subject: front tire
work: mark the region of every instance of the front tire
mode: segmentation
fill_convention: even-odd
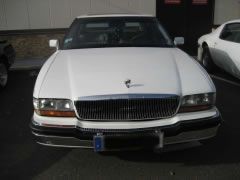
[[[4,63],[0,63],[0,90],[1,90],[6,87],[8,80],[8,71],[7,67]]]
[[[202,63],[204,67],[205,67],[207,71],[211,73],[212,72],[214,71],[215,67],[215,65],[211,57],[208,47],[204,47],[203,49],[202,58]]]

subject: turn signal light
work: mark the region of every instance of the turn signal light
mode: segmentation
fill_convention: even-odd
[[[211,109],[213,106],[211,105],[204,105],[200,106],[185,106],[184,108],[184,106],[179,109],[179,113],[180,113],[195,112],[207,110]]]
[[[40,110],[35,110],[37,114],[41,116],[56,117],[76,117],[76,115],[74,111],[56,111]]]

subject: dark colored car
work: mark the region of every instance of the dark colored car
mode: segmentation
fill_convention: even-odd
[[[3,89],[7,84],[8,79],[8,75],[9,69],[14,62],[16,55],[15,51],[12,45],[10,44],[6,41],[0,41],[0,89]]]

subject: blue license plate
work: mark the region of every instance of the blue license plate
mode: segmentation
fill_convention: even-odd
[[[93,141],[94,148],[95,152],[101,152],[115,150],[129,149],[148,148],[157,147],[162,148],[163,146],[163,133],[159,132],[160,133],[151,134],[147,134],[143,136],[139,135],[130,135],[120,136],[102,135],[102,134],[94,136]]]
[[[100,152],[104,151],[105,147],[104,149],[104,137],[102,136],[94,136],[94,148],[95,152]]]

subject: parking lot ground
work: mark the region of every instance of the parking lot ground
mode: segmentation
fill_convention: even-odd
[[[29,125],[33,110],[32,103],[32,97],[33,89],[37,73],[36,71],[12,71],[10,75],[9,83],[6,89],[0,93],[0,140],[1,144],[0,153],[0,179],[21,179],[25,180],[30,179],[54,179],[58,180],[73,179],[158,179],[232,179],[240,179],[240,120],[239,115],[240,109],[240,86],[235,85],[218,79],[214,79],[217,89],[217,105],[220,110],[225,121],[224,122],[216,138],[212,139],[210,143],[205,145],[183,150],[163,153],[156,153],[148,151],[128,152],[119,152],[100,154],[94,153],[93,150],[73,149],[64,149],[45,147],[36,144],[32,139]]]
[[[219,68],[216,68],[213,74],[210,75],[215,79],[217,79],[231,84],[236,86],[240,86],[240,79],[238,79],[230,74]]]

